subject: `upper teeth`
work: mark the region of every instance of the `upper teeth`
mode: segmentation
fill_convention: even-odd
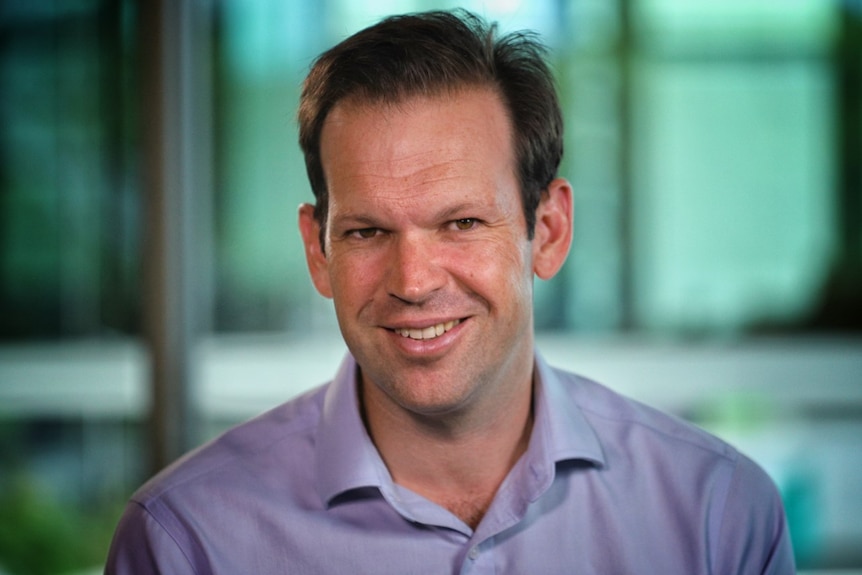
[[[407,337],[418,340],[431,339],[439,336],[451,329],[460,322],[460,319],[446,322],[423,328],[401,328],[395,330],[403,337]]]

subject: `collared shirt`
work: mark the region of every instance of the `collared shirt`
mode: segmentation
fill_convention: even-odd
[[[349,355],[333,381],[231,430],[181,460],[151,480],[133,496],[115,534],[106,569],[106,574],[383,574],[654,574],[671,575],[794,574],[793,558],[782,505],[773,483],[758,466],[723,442],[686,423],[621,396],[592,381],[551,368],[537,355],[534,391],[534,425],[527,450],[506,478],[476,530],[442,507],[395,483],[362,424],[356,392],[356,364]]]

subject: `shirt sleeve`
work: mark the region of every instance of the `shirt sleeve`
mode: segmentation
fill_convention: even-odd
[[[141,505],[133,501],[129,503],[116,529],[106,562],[105,575],[203,575],[196,570],[183,550],[171,534]]]
[[[726,496],[725,509],[721,525],[718,549],[712,550],[719,566],[715,573],[722,575],[792,575],[796,573],[791,541],[781,497],[774,483],[762,469],[749,459],[740,455]]]

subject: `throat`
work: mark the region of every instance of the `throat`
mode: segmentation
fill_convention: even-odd
[[[460,519],[472,529],[475,530],[487,512],[493,500],[494,493],[489,496],[483,497],[474,496],[467,498],[462,498],[437,502]]]

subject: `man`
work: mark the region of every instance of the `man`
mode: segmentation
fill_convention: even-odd
[[[134,495],[118,528],[106,573],[514,573],[786,574],[795,571],[780,497],[762,470],[731,447],[684,423],[626,399],[593,382],[549,367],[534,350],[532,295],[533,277],[552,278],[566,259],[572,232],[572,189],[556,175],[562,152],[562,123],[554,87],[539,44],[529,34],[498,38],[478,18],[459,11],[390,18],[344,41],[316,61],[305,83],[299,112],[300,138],[317,204],[300,206],[299,221],[311,277],[319,293],[331,299],[350,353],[332,382],[234,429],[167,469]]]

